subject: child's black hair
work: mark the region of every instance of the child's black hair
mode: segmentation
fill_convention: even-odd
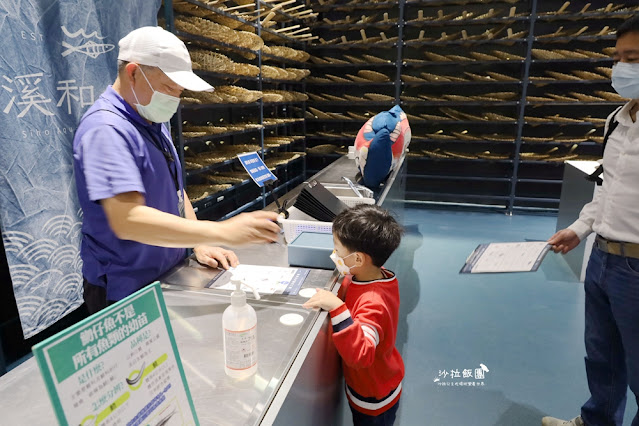
[[[354,252],[360,252],[370,255],[374,265],[381,268],[400,243],[403,229],[388,211],[375,205],[361,204],[343,211],[337,215],[333,223],[333,233],[346,248]]]
[[[616,32],[616,36],[617,40],[624,35],[628,33],[634,32],[639,33],[639,14],[636,15],[622,23],[618,28]]]

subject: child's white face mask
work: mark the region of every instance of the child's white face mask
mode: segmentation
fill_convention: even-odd
[[[343,258],[338,255],[337,254],[335,250],[334,250],[330,256],[331,259],[335,264],[339,273],[345,275],[351,274],[350,273],[350,271],[351,267],[347,266],[343,260],[354,254],[356,254],[356,252],[350,254],[344,257]]]

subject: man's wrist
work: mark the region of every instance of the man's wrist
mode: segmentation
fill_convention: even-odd
[[[215,243],[217,245],[225,245],[229,243],[228,232],[226,224],[222,222],[204,221],[198,221],[204,225],[205,231],[204,235],[206,236],[207,242],[211,243]]]
[[[583,241],[592,231],[591,227],[588,225],[579,220],[576,221],[567,228],[568,229],[572,231],[576,234],[580,241]]]

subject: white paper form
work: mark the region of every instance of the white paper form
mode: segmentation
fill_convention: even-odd
[[[543,241],[536,241],[532,242],[494,243],[479,245],[468,258],[460,273],[492,273],[515,272],[531,272],[537,270],[550,248],[547,242]]]
[[[230,283],[231,276],[236,276],[255,288],[260,294],[273,294],[296,295],[311,270],[302,268],[291,268],[240,264],[232,271],[226,271],[218,276],[209,283],[208,287],[212,288],[230,290],[235,290],[235,285]]]

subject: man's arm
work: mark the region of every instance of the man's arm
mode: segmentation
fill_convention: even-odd
[[[127,192],[100,201],[103,207],[111,228],[118,238],[157,246],[183,248],[192,247],[202,244],[217,244],[234,245],[275,241],[279,232],[279,227],[275,222],[277,218],[277,214],[273,212],[262,212],[244,213],[226,221],[218,222],[193,220],[183,218],[146,206],[144,196],[137,192]],[[189,202],[191,212],[186,214],[195,214]]]
[[[567,228],[559,231],[552,236],[548,241],[554,252],[567,253],[573,249],[593,231],[592,227],[596,218],[602,194],[606,189],[605,183],[596,190],[592,201],[583,207],[577,220]],[[607,117],[604,133],[606,136],[611,122],[619,110],[617,109]]]
[[[185,217],[190,220],[198,220],[196,214],[194,210],[191,202],[185,189],[183,192],[184,197],[185,209]]]
[[[555,233],[548,241],[554,252],[566,254],[577,246],[592,232],[592,228],[598,209],[602,192],[604,188],[603,186],[596,191],[592,201],[584,206],[581,211],[578,219],[568,227]]]

